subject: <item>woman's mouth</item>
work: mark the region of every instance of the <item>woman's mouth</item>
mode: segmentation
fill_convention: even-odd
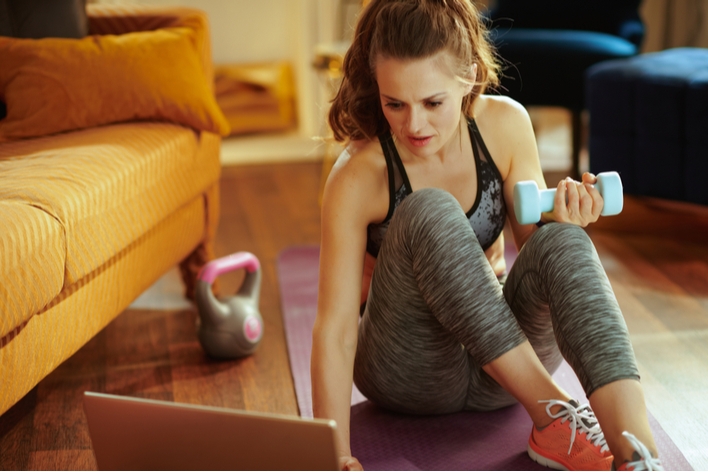
[[[412,145],[418,147],[422,147],[428,144],[432,138],[432,136],[424,137],[419,137],[409,136],[408,138]]]

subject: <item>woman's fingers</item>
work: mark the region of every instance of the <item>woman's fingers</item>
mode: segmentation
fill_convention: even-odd
[[[593,174],[585,173],[583,176],[583,182],[573,181],[570,177],[559,182],[554,203],[554,220],[561,222],[565,222],[575,224],[584,227],[597,220],[602,210],[603,202],[601,195],[594,185],[597,180]]]
[[[356,458],[352,457],[340,457],[339,462],[340,470],[351,471],[363,471],[363,467],[360,462]]]
[[[588,187],[592,187],[591,185],[583,183],[576,185],[578,196],[579,205],[578,212],[579,219],[578,224],[584,226],[593,221],[594,209],[594,201],[593,197],[590,193]]]
[[[567,210],[570,221],[568,221],[575,224],[579,224],[578,220],[580,216],[580,196],[578,188],[575,181],[574,182],[569,176],[566,180],[567,196]]]
[[[604,201],[598,189],[594,185],[584,184],[584,188],[585,187],[592,200],[592,222],[597,221],[602,211],[604,205]]]
[[[567,207],[567,180],[561,180],[558,185],[556,190],[556,194],[554,200],[553,219],[558,222],[568,222],[569,217]]]
[[[597,183],[597,177],[593,174],[589,172],[585,172],[582,176],[582,182],[586,184],[589,184],[593,185]]]

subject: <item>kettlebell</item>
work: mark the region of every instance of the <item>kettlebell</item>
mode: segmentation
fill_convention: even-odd
[[[230,359],[246,356],[254,352],[263,336],[263,321],[258,309],[261,275],[260,263],[256,256],[248,252],[240,252],[211,261],[203,267],[198,276],[195,294],[195,298],[199,316],[197,320],[197,334],[201,345],[208,355],[215,358]],[[242,285],[235,295],[224,299],[217,299],[212,292],[212,285],[217,276],[241,268],[246,268],[246,274]]]

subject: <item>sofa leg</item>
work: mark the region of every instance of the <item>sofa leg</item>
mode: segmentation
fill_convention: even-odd
[[[198,274],[204,265],[215,259],[215,252],[214,248],[220,213],[220,199],[219,182],[217,181],[204,193],[204,200],[206,217],[205,224],[205,235],[204,239],[179,265],[182,278],[185,288],[185,297],[191,301],[195,301],[195,291]],[[212,284],[212,290],[216,297],[219,293],[219,280],[217,279]]]
[[[195,291],[198,274],[202,267],[215,258],[213,248],[211,243],[203,242],[186,258],[180,262],[179,266],[185,289],[185,297],[191,301],[195,301]],[[219,295],[218,278],[212,285],[212,290],[215,295]]]

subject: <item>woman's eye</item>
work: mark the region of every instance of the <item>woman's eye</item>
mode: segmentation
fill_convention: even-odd
[[[390,109],[395,110],[401,109],[400,108],[403,106],[399,103],[395,102],[389,102],[384,105]]]
[[[431,108],[436,108],[442,105],[442,102],[440,101],[437,101],[433,102],[428,102],[428,106]]]

